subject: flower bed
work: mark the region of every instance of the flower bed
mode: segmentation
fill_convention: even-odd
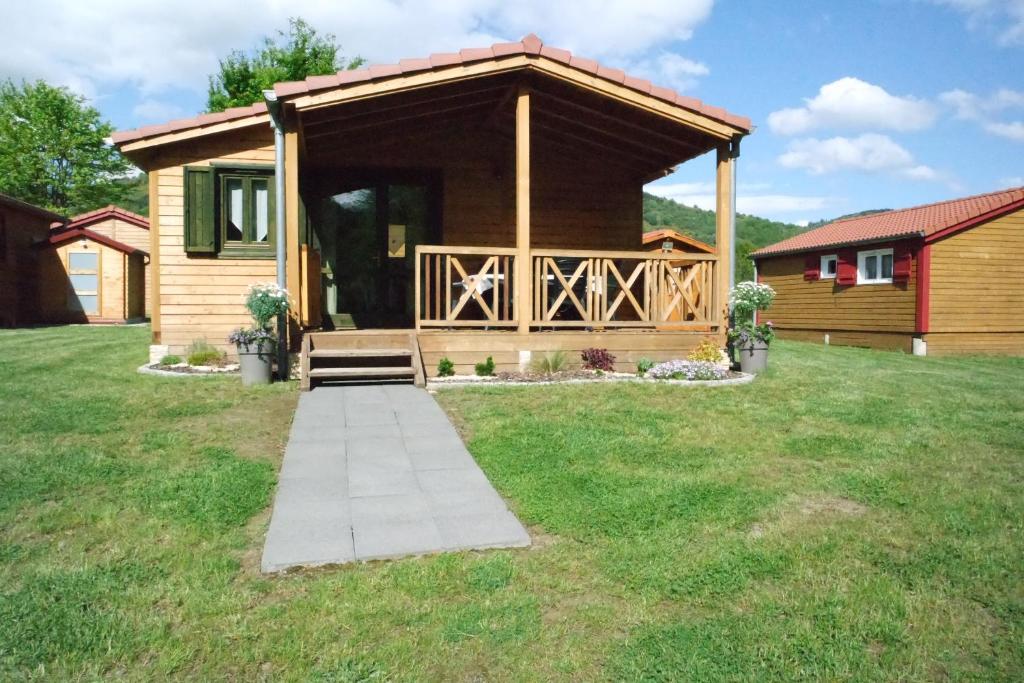
[[[237,363],[227,362],[211,365],[194,366],[185,362],[170,364],[157,363],[144,364],[137,370],[143,374],[150,374],[168,376],[211,376],[229,374],[237,374],[239,367]]]
[[[652,384],[656,383],[701,386],[742,384],[752,380],[754,376],[731,371],[717,364],[704,361],[680,361],[676,360],[656,365],[642,375],[632,373],[595,371],[579,368],[549,373],[533,372],[501,372],[491,376],[461,375],[428,378],[428,385],[432,388],[468,386],[496,386],[623,382],[630,382]]]

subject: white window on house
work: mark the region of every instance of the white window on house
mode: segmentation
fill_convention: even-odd
[[[837,269],[837,255],[826,255],[820,257],[820,279],[833,279],[836,277]]]
[[[893,249],[889,248],[858,252],[858,284],[892,283],[893,279]]]
[[[87,252],[68,252],[68,272],[70,282],[68,296],[70,310],[80,311],[89,314],[95,314],[99,312],[99,254],[95,251]]]

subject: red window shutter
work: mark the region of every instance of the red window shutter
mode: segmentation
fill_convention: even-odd
[[[908,282],[910,278],[912,263],[912,253],[908,245],[898,245],[894,248],[893,271],[893,282]]]
[[[816,281],[820,279],[820,258],[816,255],[810,255],[806,257],[805,264],[804,279],[807,281]]]
[[[855,285],[857,281],[857,254],[855,250],[849,249],[844,250],[840,250],[837,255],[837,266],[836,283],[841,286],[848,286]]]

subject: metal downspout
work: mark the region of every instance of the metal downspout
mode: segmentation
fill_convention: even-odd
[[[287,286],[286,265],[285,208],[285,145],[281,106],[273,90],[264,90],[263,93],[271,120],[271,125],[274,130],[275,152],[275,246],[277,285],[285,290]],[[278,379],[282,381],[288,380],[289,374],[289,362],[287,338],[288,319],[286,313],[278,316],[277,325],[278,336],[277,349]]]

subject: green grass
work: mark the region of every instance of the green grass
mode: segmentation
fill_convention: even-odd
[[[1024,676],[1024,461],[1024,361],[1017,359],[919,359],[889,353],[782,343],[773,346],[770,372],[751,385],[710,390],[633,384],[448,390],[438,396],[465,433],[475,457],[535,537],[532,549],[446,555],[263,577],[257,564],[285,433],[297,393],[288,385],[243,389],[234,378],[175,379],[136,375],[148,342],[145,328],[70,328],[0,332],[0,673],[0,679],[90,680],[104,677],[322,681],[453,680],[1021,680]]]

